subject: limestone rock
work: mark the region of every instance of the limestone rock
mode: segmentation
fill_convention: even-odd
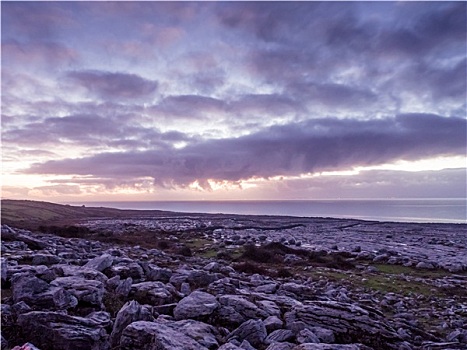
[[[114,258],[114,257],[109,254],[104,254],[100,256],[95,258],[94,258],[87,262],[84,266],[84,268],[87,268],[95,270],[101,272],[112,265]]]
[[[308,304],[294,307],[291,312],[286,313],[286,322],[301,321],[311,328],[315,326],[326,328],[333,331],[337,341],[340,343],[352,343],[358,341],[373,347],[389,347],[402,339],[396,331],[387,323],[382,315],[373,310],[366,310],[352,304],[336,302],[327,302],[315,301]]]
[[[254,346],[258,347],[265,343],[264,342],[266,338],[267,334],[265,326],[261,320],[255,320],[251,319],[241,324],[239,327],[229,334],[228,339],[246,340]]]
[[[176,349],[191,350],[206,350],[208,349],[191,338],[180,332],[179,332],[164,324],[156,322],[140,321],[132,323],[124,329],[120,342],[120,350],[132,350],[136,349],[141,350],[172,350]]]
[[[100,350],[104,348],[107,341],[107,335],[105,329],[97,322],[91,319],[79,317],[75,317],[60,313],[54,312],[33,311],[19,316],[18,323],[21,333],[40,348],[54,350],[75,350],[79,349],[86,350]]]
[[[219,304],[214,296],[208,293],[200,291],[194,291],[189,295],[181,300],[175,308],[174,311],[174,316],[176,320],[191,318],[198,318],[202,316],[210,315],[214,310],[218,308]]]
[[[129,277],[123,281],[120,281],[118,285],[117,285],[115,289],[115,293],[119,296],[123,298],[126,298],[130,292],[133,281],[131,277]]]
[[[41,309],[65,309],[76,306],[78,302],[74,296],[63,288],[49,285],[48,283],[34,276],[26,274],[16,275],[12,278],[13,301],[16,303],[23,301],[29,305]]]
[[[113,349],[115,347],[119,345],[121,335],[126,327],[133,322],[140,321],[153,321],[154,319],[149,308],[146,306],[141,305],[136,301],[133,300],[128,302],[121,308],[117,314],[110,337],[110,344]]]
[[[130,296],[142,304],[158,305],[162,305],[172,303],[175,301],[175,297],[177,293],[174,287],[168,284],[166,285],[161,282],[140,282],[142,283],[132,284],[130,291]]]
[[[2,284],[6,282],[7,280],[7,259],[5,258],[0,258],[0,262],[1,276],[1,282]]]
[[[373,350],[373,348],[360,344],[325,344],[305,343],[292,348],[292,350]]]
[[[209,349],[217,349],[219,346],[216,336],[218,332],[214,326],[198,321],[189,319],[191,320],[182,320],[174,322],[167,323],[167,325],[175,330],[180,332],[193,339],[201,345]]]
[[[104,285],[101,281],[89,280],[72,276],[69,277],[61,277],[57,278],[51,282],[51,286],[61,287],[63,288],[77,298],[79,302],[83,302],[88,303],[94,306],[101,307],[104,294]]]
[[[288,341],[293,340],[294,336],[294,334],[291,330],[285,329],[279,329],[272,332],[272,333],[267,336],[265,342],[268,344],[276,342],[284,342]]]
[[[231,306],[234,310],[247,319],[263,318],[263,319],[269,316],[266,312],[261,309],[256,305],[240,296],[234,295],[223,295],[218,298],[220,304],[223,306]]]

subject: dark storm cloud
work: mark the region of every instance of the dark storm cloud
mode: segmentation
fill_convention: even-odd
[[[446,118],[435,115],[411,114],[388,119],[362,121],[356,120],[322,119],[280,126],[274,126],[253,134],[237,138],[204,141],[193,144],[181,149],[172,149],[162,152],[154,151],[138,152],[104,153],[92,157],[45,162],[33,165],[26,173],[88,175],[96,177],[112,177],[121,179],[151,177],[160,185],[174,184],[183,186],[197,180],[202,184],[208,179],[236,181],[253,177],[266,178],[279,175],[290,175],[317,171],[346,169],[350,167],[381,164],[399,159],[414,160],[432,156],[464,154],[466,145],[466,121],[459,118]]]
[[[85,88],[90,92],[100,98],[107,99],[131,99],[145,97],[151,95],[157,90],[158,84],[156,81],[148,80],[134,74],[108,72],[100,71],[79,71],[75,72],[70,72],[67,76],[77,83]]]

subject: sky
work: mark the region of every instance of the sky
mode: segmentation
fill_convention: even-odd
[[[466,93],[466,2],[70,2],[1,2],[1,70],[2,198],[60,201],[193,200],[383,198],[466,198],[467,138]]]

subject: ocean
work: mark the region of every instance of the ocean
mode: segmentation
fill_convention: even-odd
[[[66,204],[116,208],[121,209],[158,210],[191,213],[213,213],[259,215],[271,215],[313,217],[350,218],[367,220],[401,222],[463,223],[467,223],[467,208],[465,199],[384,199],[380,200],[373,199],[369,200],[310,200],[242,201],[158,201],[124,202],[75,202]]]

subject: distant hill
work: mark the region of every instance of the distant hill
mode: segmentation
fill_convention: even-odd
[[[80,220],[103,217],[112,218],[170,215],[175,213],[153,210],[123,210],[111,208],[97,207],[91,207],[64,205],[47,202],[24,200],[6,200],[1,200],[1,220],[2,224],[12,225],[12,226],[31,229],[45,224],[49,225],[53,224],[58,225],[72,224]]]

